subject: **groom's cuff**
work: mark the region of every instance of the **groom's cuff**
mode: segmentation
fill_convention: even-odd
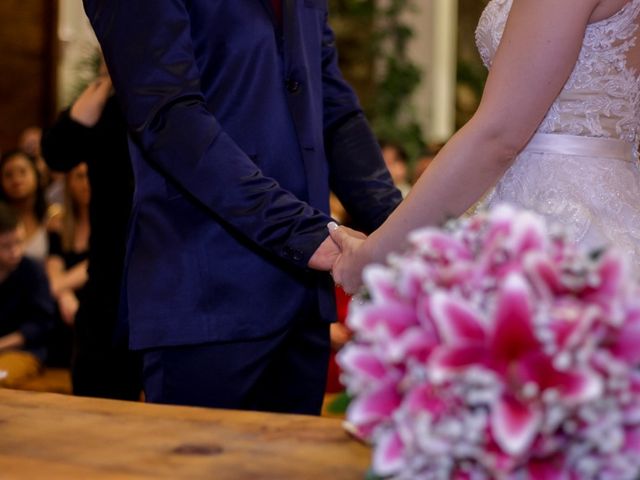
[[[328,235],[326,224],[333,220],[328,216],[323,225],[316,229],[290,239],[282,248],[280,252],[281,258],[303,269],[309,269],[308,264],[310,259]]]

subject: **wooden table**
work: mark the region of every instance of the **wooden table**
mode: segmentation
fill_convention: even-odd
[[[359,480],[364,478],[370,459],[370,450],[347,436],[342,430],[340,420],[327,418],[154,405],[0,389],[0,478],[38,480],[101,479],[173,479],[237,480],[242,479],[350,479]]]

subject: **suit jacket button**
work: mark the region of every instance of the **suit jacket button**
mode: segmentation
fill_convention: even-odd
[[[291,79],[287,79],[286,84],[286,88],[289,93],[294,94],[299,92],[301,87],[301,84],[295,80]]]

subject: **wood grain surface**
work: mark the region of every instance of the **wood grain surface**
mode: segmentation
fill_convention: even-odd
[[[364,479],[370,459],[370,450],[347,436],[342,430],[340,419],[156,405],[0,389],[0,479],[98,479],[145,479],[234,479]]]

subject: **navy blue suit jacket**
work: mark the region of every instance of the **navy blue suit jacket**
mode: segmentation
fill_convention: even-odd
[[[400,200],[355,96],[339,72],[333,33],[327,23],[327,0],[285,0],[283,26],[279,28],[268,0],[84,0],[85,9],[98,36],[130,129],[130,147],[136,183],[124,282],[124,314],[130,325],[130,346],[140,348],[257,338],[285,328],[300,312],[317,312],[328,321],[334,320],[335,311],[331,281],[326,273],[309,271],[307,262],[327,234],[329,188],[333,189],[363,230],[371,230],[380,225]]]

